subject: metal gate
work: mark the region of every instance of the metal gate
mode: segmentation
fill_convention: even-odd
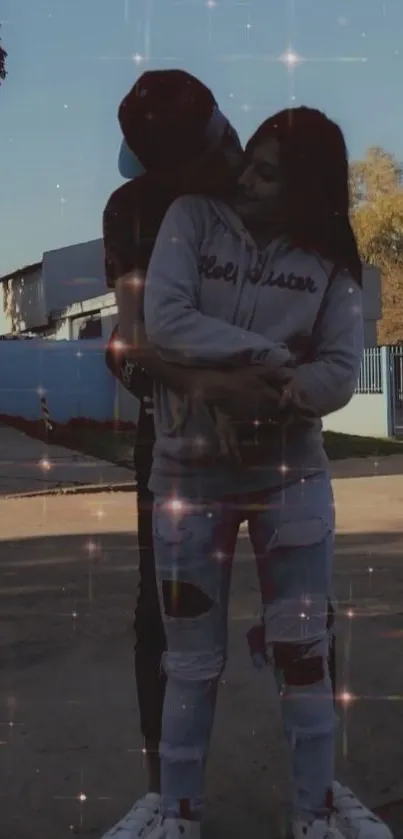
[[[389,362],[388,366],[390,374],[390,390],[391,410],[393,429],[393,436],[403,436],[403,346],[391,346],[388,348],[389,354]]]

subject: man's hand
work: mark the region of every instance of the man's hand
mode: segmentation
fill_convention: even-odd
[[[242,457],[240,452],[238,436],[236,429],[230,418],[214,405],[211,411],[215,421],[216,431],[219,442],[220,450],[220,454],[234,463],[240,465],[242,464]]]
[[[280,403],[280,407],[283,409],[290,408],[294,408],[300,411],[307,410],[308,406],[306,402],[306,397],[303,391],[299,387],[295,380],[292,379],[286,383],[281,392]]]
[[[296,415],[302,414],[309,417],[313,417],[314,413],[308,404],[306,395],[299,385],[295,378],[291,378],[284,386],[282,389],[280,401],[279,405],[280,409],[284,410]]]
[[[240,415],[253,413],[253,407],[258,403],[273,403],[278,406],[281,395],[281,388],[289,379],[292,371],[286,372],[285,368],[270,380],[268,372],[262,365],[253,365],[226,371],[214,370],[192,370],[192,397],[196,400],[214,404],[226,413]]]

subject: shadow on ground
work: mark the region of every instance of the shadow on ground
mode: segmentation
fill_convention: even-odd
[[[98,837],[121,816],[143,790],[142,754],[134,686],[132,652],[132,613],[137,581],[137,537],[128,533],[105,533],[96,538],[83,535],[2,541],[0,559],[0,718],[1,836],[9,839],[67,839],[72,836]],[[341,689],[356,697],[340,710],[338,777],[354,786],[369,804],[389,802],[403,798],[401,776],[403,761],[403,655],[403,571],[401,534],[373,534],[341,536],[338,540],[335,582],[339,606],[339,657]],[[234,570],[231,605],[230,662],[222,682],[208,777],[206,836],[212,839],[239,839],[262,833],[277,836],[282,833],[282,816],[288,795],[288,769],[275,691],[269,675],[252,671],[244,636],[259,608],[258,590],[247,537],[240,539]],[[384,809],[396,836],[402,836],[402,804]]]

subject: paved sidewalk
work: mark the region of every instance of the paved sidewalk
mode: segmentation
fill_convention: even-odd
[[[5,496],[79,489],[92,487],[98,491],[107,487],[134,489],[134,471],[56,445],[48,445],[9,426],[0,424],[0,498]],[[339,478],[393,476],[403,475],[403,455],[392,455],[387,457],[346,459],[331,462],[330,467],[333,478]]]
[[[0,496],[17,495],[23,493],[32,493],[92,485],[133,484],[133,471],[64,448],[45,444],[11,427],[0,425]]]
[[[73,835],[96,839],[128,809],[135,797],[142,793],[144,780],[133,674],[132,612],[137,580],[137,555],[135,499],[132,493],[108,493],[11,499],[0,502],[0,769],[0,836],[7,839],[68,839]],[[400,651],[403,638],[403,476],[335,480],[338,526],[335,584],[339,603],[339,685],[355,699],[344,706],[339,727],[338,777],[350,783],[372,805],[403,799],[403,658]],[[212,752],[208,770],[206,839],[245,839],[250,836],[280,836],[284,807],[288,794],[288,768],[274,687],[269,675],[252,671],[244,636],[259,609],[258,586],[247,535],[242,533],[235,561],[230,610],[230,661],[221,685]],[[402,825],[389,810],[396,837],[403,837]]]
[[[374,477],[392,475],[403,475],[403,455],[399,454],[375,457],[349,458],[330,462],[330,469],[333,478],[345,478]]]

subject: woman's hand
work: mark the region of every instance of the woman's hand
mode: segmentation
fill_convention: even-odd
[[[314,414],[307,401],[307,397],[305,393],[298,384],[295,378],[292,378],[283,386],[279,404],[280,409],[284,410],[288,410],[292,413],[304,414],[312,417]]]
[[[263,366],[244,366],[239,368],[227,370],[193,370],[193,388],[192,396],[203,401],[217,403],[227,399],[232,400],[240,397],[244,399],[249,395],[264,389],[267,385]]]
[[[211,409],[215,424],[216,432],[219,442],[220,453],[222,457],[229,459],[232,463],[242,465],[242,460],[236,428],[229,416],[225,414],[216,406]]]
[[[278,412],[282,390],[282,386],[289,378],[290,372],[279,374],[273,381],[269,380],[268,374],[264,367],[259,365],[252,365],[233,370],[223,371],[193,371],[193,381],[192,396],[195,401],[200,400],[206,404],[217,407],[221,412],[232,419],[241,421],[255,418],[261,413],[267,415]]]

